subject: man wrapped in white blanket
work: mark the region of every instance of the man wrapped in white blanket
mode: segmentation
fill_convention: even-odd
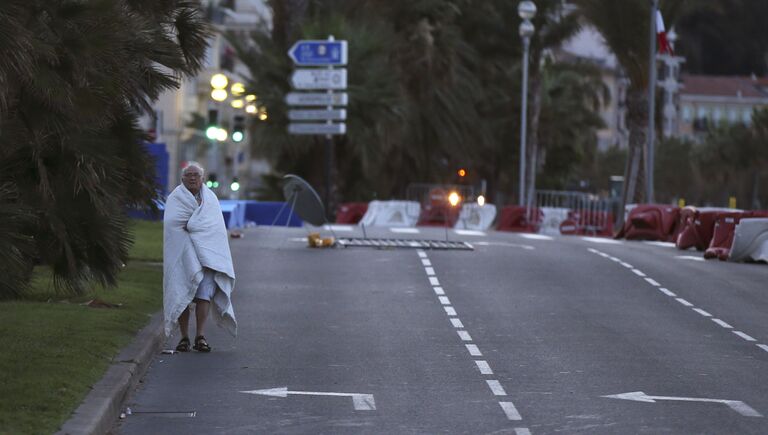
[[[189,328],[190,304],[195,301],[196,321],[196,337],[193,349],[208,353],[211,349],[204,336],[205,324],[212,305],[214,318],[218,324],[235,337],[237,325],[231,301],[231,295],[234,288],[235,278],[227,234],[219,201],[215,194],[203,184],[203,168],[193,162],[182,170],[182,183],[167,198],[164,214],[164,276],[163,280],[165,329],[166,335],[170,335],[175,323],[179,323],[181,338],[176,350],[182,352],[190,351]]]

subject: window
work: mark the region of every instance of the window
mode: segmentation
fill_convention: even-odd
[[[752,110],[751,108],[744,108],[742,114],[742,120],[745,124],[749,124],[751,122]]]
[[[683,105],[682,110],[682,117],[685,122],[691,122],[692,118],[692,115],[693,111],[691,106],[689,105]]]
[[[723,111],[721,107],[715,107],[713,110],[712,117],[715,122],[719,122],[723,116]]]
[[[699,106],[697,110],[697,118],[702,119],[708,118],[709,114],[709,112],[708,108],[703,106]]]
[[[739,114],[737,109],[732,107],[728,109],[728,118],[731,123],[735,123],[738,122],[739,118]]]

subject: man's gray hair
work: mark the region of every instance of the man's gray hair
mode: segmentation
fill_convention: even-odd
[[[183,168],[182,167],[181,173],[181,177],[182,177],[189,171],[193,168],[197,169],[200,173],[202,177],[203,176],[205,172],[203,166],[196,162],[189,162],[189,164]]]

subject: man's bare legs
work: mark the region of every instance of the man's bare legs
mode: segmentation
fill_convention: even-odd
[[[205,300],[196,300],[196,336],[204,336],[204,328],[209,314],[210,308],[210,302]]]

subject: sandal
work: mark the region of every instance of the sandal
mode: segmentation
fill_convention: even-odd
[[[188,337],[183,337],[179,342],[177,346],[176,347],[176,351],[181,352],[189,352],[190,350],[190,341]]]
[[[195,338],[195,344],[192,348],[200,352],[210,352],[211,348],[208,344],[204,336],[200,335]]]

